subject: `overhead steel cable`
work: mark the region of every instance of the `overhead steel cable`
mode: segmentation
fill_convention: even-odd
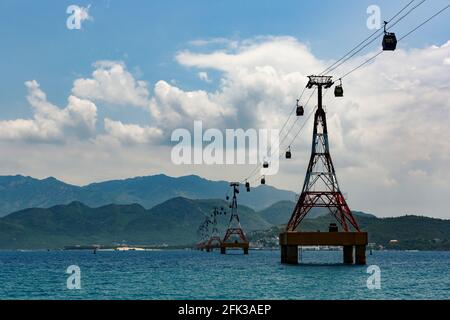
[[[380,29],[379,29],[375,31],[370,35],[359,43],[344,55],[330,66],[321,72],[319,75],[322,75],[326,73],[337,64],[344,59],[350,54],[357,49],[367,41],[379,32],[382,30]],[[414,2],[416,0],[412,0],[407,4],[399,11],[392,17],[387,21],[389,23],[394,19],[402,12]]]
[[[280,130],[280,135],[281,133],[289,121],[292,115],[295,111],[296,110],[296,106],[294,106],[294,107],[290,113],[289,112],[289,116],[284,124]],[[306,89],[306,86],[305,86],[302,91],[297,101],[300,101]]]
[[[251,181],[249,180],[254,177],[258,169],[259,170],[262,166],[262,164],[258,164],[250,174],[250,175],[243,180],[240,182],[242,183]],[[312,113],[311,113],[300,129],[297,133],[296,136],[298,136],[298,135],[304,127],[311,116]],[[316,90],[315,88],[309,97],[305,105],[305,107],[306,107],[314,94]],[[284,141],[287,136],[285,136],[285,137],[278,145],[278,147],[275,152],[278,152],[280,149],[280,147]],[[298,119],[299,118],[297,118],[289,130],[293,130],[292,129],[295,123],[297,123]],[[269,148],[268,153],[271,153],[271,148]],[[263,177],[261,176],[260,176],[258,177]],[[326,93],[326,90],[325,93],[323,95]],[[313,110],[315,109],[314,107]]]
[[[294,106],[294,108],[290,113],[287,119],[279,132],[281,137],[283,130],[289,122],[290,119],[292,115],[295,111],[296,110],[296,106]],[[248,177],[240,181],[242,183],[247,181],[254,175],[257,170],[261,168],[261,164],[258,164],[250,174]],[[298,118],[297,118],[290,127],[285,136],[287,136],[294,125],[297,122]],[[302,91],[298,99],[298,101],[300,101],[303,95],[306,90],[306,86],[305,86]],[[271,153],[271,145],[268,150],[268,154]],[[306,104],[308,103],[311,98],[311,96],[310,96]]]
[[[374,38],[359,49],[351,54],[351,55],[347,57],[342,61],[326,72],[328,73],[332,72],[335,70],[353,57],[382,36],[385,32],[382,32]],[[405,14],[398,19],[392,24],[387,27],[386,30],[390,30],[391,29],[406,17],[413,11],[425,2],[427,0],[423,0],[417,4],[413,7]]]
[[[320,73],[321,74],[333,71],[365,48],[379,38],[380,38],[383,33],[382,29],[377,30],[368,37],[361,42],[346,54],[334,63],[329,67]],[[397,24],[419,6],[427,0],[422,0],[408,11],[406,14],[401,17],[390,26],[386,29],[388,30]],[[398,16],[412,4],[416,0],[412,0],[409,2],[393,16],[387,21],[389,23]],[[295,111],[296,107],[295,106],[290,113],[287,119],[283,125],[280,131],[280,135],[282,136],[282,132],[291,119],[292,115]],[[282,140],[289,136],[290,132],[299,119],[297,118],[286,133],[284,138]],[[256,171],[262,166],[260,165],[255,168],[247,178],[242,181],[246,181],[253,176]],[[358,48],[367,41],[377,34],[377,33],[381,33],[369,42],[359,49]],[[299,99],[300,101],[305,91],[306,87],[305,86]],[[270,147],[269,152],[270,154],[271,149]],[[355,52],[356,48],[358,50]],[[308,102],[311,97],[308,99]],[[352,54],[349,56],[347,55]],[[346,59],[343,61],[341,60]]]
[[[255,175],[258,169],[259,170],[262,166],[262,164],[258,164],[251,172],[249,176],[248,176],[244,179],[240,181],[242,183],[247,181]],[[287,134],[283,140],[284,140],[292,129],[294,125],[298,120],[298,117],[293,123],[290,128]],[[305,107],[307,106],[311,98],[315,91],[315,89],[309,97],[305,105]],[[271,145],[268,150],[267,154],[270,154],[272,151]],[[279,151],[281,142],[280,142],[278,146],[277,152]]]
[[[320,73],[329,72],[336,70],[340,66],[372,43],[377,39],[381,37],[382,33],[377,36],[364,45],[363,44],[376,35],[381,29],[376,31],[369,36],[329,67]],[[448,5],[442,9],[400,38],[398,42],[405,38],[444,11],[450,7],[450,5]],[[387,31],[396,25],[427,0],[423,0],[414,6],[387,28],[386,29]],[[384,51],[382,50],[345,74],[338,79],[342,79],[365,65],[380,55]],[[390,23],[411,5],[416,0],[412,0],[386,22]],[[278,151],[283,143],[286,139],[299,119],[297,118],[289,128],[278,146]],[[315,109],[314,107],[313,110],[308,117],[289,144],[290,147],[310,118]],[[247,181],[254,176],[255,172],[263,166],[260,164],[255,168],[247,178],[243,180],[243,182]],[[280,131],[280,133],[285,129],[291,118],[295,110],[295,106]],[[305,86],[300,96],[300,100],[306,88]],[[322,96],[324,96],[328,91],[327,89]],[[311,95],[307,103],[311,100]],[[269,150],[271,150],[270,146]]]
[[[300,128],[297,132],[293,139],[292,138],[291,145],[293,142],[297,137],[309,121],[317,108],[318,107],[314,107]],[[251,183],[257,181],[266,175],[261,175],[259,176],[258,176],[252,180],[251,181],[247,181]]]
[[[450,7],[450,5],[447,5],[417,26],[398,39],[398,42],[402,40],[417,30],[431,20],[443,12]],[[384,52],[385,51],[381,50],[374,55],[363,62],[340,77],[340,79],[342,79],[346,77],[352,73],[378,57],[378,56]]]
[[[437,16],[450,7],[450,5],[448,5],[446,6],[437,12],[426,20],[410,31],[406,34],[401,37],[398,41],[400,41],[402,40],[411,34],[424,25]]]

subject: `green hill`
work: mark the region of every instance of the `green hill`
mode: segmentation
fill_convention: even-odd
[[[73,202],[67,205],[54,206],[47,209],[34,208],[18,211],[0,219],[0,249],[32,249],[61,248],[65,246],[84,245],[88,246],[95,244],[109,246],[123,243],[139,245],[187,245],[197,242],[197,228],[206,216],[210,214],[213,207],[223,207],[228,210],[226,201],[213,199],[193,200],[181,197],[176,197],[148,209],[137,204],[125,205],[109,205],[93,208],[80,202]],[[388,248],[397,249],[450,250],[450,220],[443,220],[424,217],[410,216],[380,219],[362,212],[354,212],[362,230],[369,232],[369,241]],[[238,208],[242,225],[251,240],[277,246],[277,237],[281,229],[280,225],[287,223],[294,203],[280,202],[260,212],[256,212],[245,205]],[[333,217],[318,211],[313,216],[304,220],[301,225],[302,231],[327,231],[330,223],[335,222]],[[219,216],[219,230],[222,235],[229,221],[229,215]],[[389,243],[393,239],[398,240],[396,244]]]
[[[22,210],[0,219],[0,248],[4,249],[31,248],[58,248],[74,245],[90,245],[94,244],[107,245],[125,242],[131,244],[162,244],[177,245],[193,243],[197,241],[197,228],[214,206],[222,207],[226,206],[226,202],[221,200],[194,200],[178,197],[167,201],[148,210],[139,205],[109,205],[96,208],[89,207],[79,202],[74,202],[67,205],[59,205],[47,209],[37,208]],[[238,209],[241,218],[241,222],[247,231],[269,228],[271,225],[259,216],[253,209],[240,205]],[[228,215],[219,217],[219,228],[222,233],[228,222]]]
[[[359,225],[362,230],[368,232],[370,243],[374,243],[388,249],[411,250],[450,250],[450,220],[446,220],[419,216],[407,216],[388,218],[377,218],[366,214],[356,213],[355,215]],[[325,215],[312,219],[305,219],[300,226],[300,231],[317,231],[326,232],[330,223],[335,221],[333,217],[329,215]],[[263,231],[256,231],[249,233],[249,238],[253,241],[257,241],[271,245],[277,245],[276,238],[284,228],[283,226],[275,226],[270,229]],[[390,240],[397,240],[397,243],[391,243]]]

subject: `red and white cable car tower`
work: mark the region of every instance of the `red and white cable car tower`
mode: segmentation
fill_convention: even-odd
[[[239,217],[238,212],[237,199],[237,195],[239,192],[239,182],[233,182],[229,184],[233,189],[233,194],[231,206],[231,214],[228,228],[222,241],[221,246],[221,253],[225,254],[227,248],[243,248],[244,254],[248,254],[249,243],[241,226]]]
[[[353,248],[355,248],[356,264],[365,264],[365,250],[367,243],[367,233],[361,231],[340,190],[330,153],[326,115],[322,105],[322,90],[332,87],[333,83],[330,76],[309,76],[308,89],[316,87],[318,92],[318,105],[315,114],[311,155],[301,194],[286,228],[285,232],[280,234],[281,258],[282,263],[298,263],[298,246],[320,245],[329,246],[344,246],[344,263],[353,263]],[[331,214],[335,217],[341,228],[341,232],[336,225],[330,225],[329,232],[304,232],[296,231],[302,221],[312,208],[327,208]]]

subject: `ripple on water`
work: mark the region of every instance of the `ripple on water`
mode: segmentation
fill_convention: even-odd
[[[211,253],[181,250],[176,251],[118,252],[98,252],[95,256],[89,251],[60,251],[48,252],[40,251],[18,252],[0,251],[0,299],[271,299],[450,299],[450,252],[417,252],[375,251],[368,259],[368,265],[375,264],[381,268],[382,290],[368,290],[366,284],[368,275],[365,266],[345,266],[340,264],[342,252],[308,252],[302,251],[302,264],[294,266],[280,264],[279,251],[251,251],[249,256],[237,254],[221,255],[217,252]],[[81,290],[67,290],[65,268],[74,264],[81,267]]]

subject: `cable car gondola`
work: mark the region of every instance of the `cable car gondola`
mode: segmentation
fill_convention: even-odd
[[[335,88],[334,93],[335,97],[343,97],[343,93],[342,80],[340,79],[339,78],[340,84],[335,86]]]
[[[264,175],[261,179],[261,185],[265,185],[266,183],[265,177]]]
[[[263,168],[269,168],[269,163],[266,161],[264,161],[263,166]]]
[[[391,33],[386,31],[386,27],[387,23],[385,20],[384,25],[384,35],[382,43],[383,50],[386,51],[393,51],[396,49],[397,41],[395,34],[396,33]]]
[[[292,157],[291,149],[289,145],[287,152],[286,150],[286,156],[285,154],[286,159],[291,159]]]
[[[304,110],[303,106],[300,106],[299,103],[299,99],[297,99],[296,112],[296,116],[303,116],[304,114]]]

